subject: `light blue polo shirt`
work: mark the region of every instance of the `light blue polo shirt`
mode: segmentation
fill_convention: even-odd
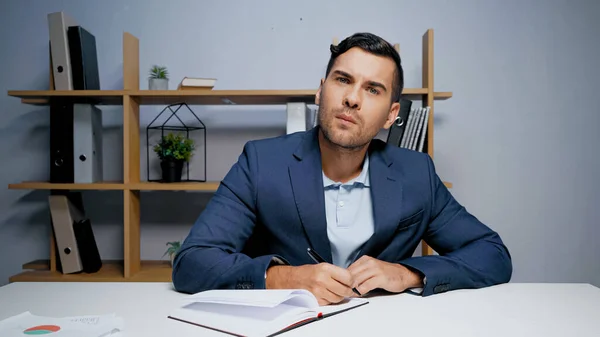
[[[346,183],[336,182],[323,175],[327,228],[327,232],[331,247],[333,264],[346,269],[355,259],[363,245],[374,233],[374,227],[369,174],[369,158],[367,153],[360,175]]]

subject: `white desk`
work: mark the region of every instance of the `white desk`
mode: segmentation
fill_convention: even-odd
[[[587,284],[507,284],[478,290],[458,290],[423,298],[408,294],[390,295],[371,299],[368,305],[298,328],[281,335],[286,337],[301,336],[480,336],[545,336],[600,336],[600,289]],[[186,295],[175,292],[170,283],[13,283],[0,288],[0,320],[27,310],[37,315],[58,316],[96,315],[114,313],[125,319],[125,336],[131,337],[152,336],[216,336],[225,337],[229,335],[179,322],[166,318],[167,314],[179,304],[179,300]]]

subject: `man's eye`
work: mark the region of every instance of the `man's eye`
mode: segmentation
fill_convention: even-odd
[[[371,93],[375,95],[378,95],[379,93],[379,91],[378,90],[374,88],[371,88],[369,89],[370,93]]]
[[[348,83],[348,79],[347,78],[339,77],[338,76],[337,80],[342,83]]]

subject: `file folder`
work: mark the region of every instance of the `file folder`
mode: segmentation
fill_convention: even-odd
[[[65,195],[49,195],[49,204],[53,228],[63,274],[68,274],[80,272],[83,270],[82,262],[80,256],[74,228],[74,223],[84,220],[83,210],[79,208]]]

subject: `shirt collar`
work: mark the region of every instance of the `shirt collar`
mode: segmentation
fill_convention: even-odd
[[[363,162],[363,166],[360,174],[355,178],[347,182],[342,184],[341,182],[336,182],[330,179],[322,172],[323,179],[323,183],[324,187],[334,186],[347,185],[345,186],[352,185],[359,185],[363,186],[368,187],[370,186],[369,167],[369,157],[368,152]]]

